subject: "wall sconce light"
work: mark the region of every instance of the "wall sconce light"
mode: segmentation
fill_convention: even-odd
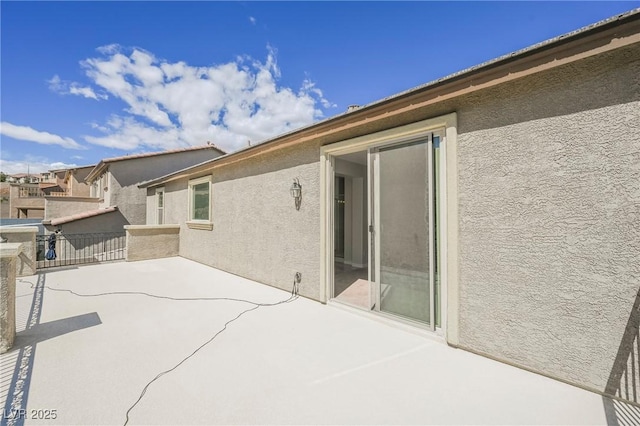
[[[295,204],[296,210],[299,210],[301,205],[302,191],[302,187],[299,182],[298,178],[295,178],[291,187],[290,192],[295,201]]]

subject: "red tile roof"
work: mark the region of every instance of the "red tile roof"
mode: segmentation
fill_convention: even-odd
[[[162,151],[136,154],[127,155],[103,159],[101,162],[106,163],[132,159],[148,157],[167,154],[208,149],[216,149],[223,154],[227,153],[212,143],[207,145],[195,146],[194,147],[182,148],[171,150]]]
[[[43,221],[43,225],[51,225],[55,226],[64,224],[79,220],[97,216],[108,213],[113,212],[118,210],[117,206],[114,206],[106,208],[88,211],[68,216],[52,219],[48,221]]]
[[[85,181],[89,182],[102,173],[106,168],[108,164],[115,162],[148,157],[192,151],[211,149],[219,151],[223,156],[227,153],[214,144],[209,143],[206,145],[197,146],[164,151],[128,155],[117,157],[107,158],[100,161],[86,177]]]

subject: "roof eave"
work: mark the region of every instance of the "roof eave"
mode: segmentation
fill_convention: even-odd
[[[452,86],[468,81],[471,91],[479,90],[484,87],[477,83],[482,77],[498,71],[515,63],[525,63],[532,58],[543,56],[548,51],[561,48],[568,45],[580,45],[580,40],[601,34],[613,28],[617,28],[629,23],[640,23],[640,8],[612,17],[574,31],[542,42],[460,71],[363,106],[355,110],[349,111],[277,136],[248,147],[243,148],[226,155],[166,175],[140,184],[140,188],[154,187],[173,180],[207,171],[207,167],[251,151],[260,150],[266,146],[315,131],[319,135],[325,127],[338,127],[342,124],[355,123],[374,120],[371,113],[386,107],[390,104],[401,103],[406,99],[418,97],[446,86]],[[639,29],[632,26],[632,33],[637,34]]]
[[[91,183],[98,177],[103,173],[104,169],[106,169],[106,164],[104,161],[100,161],[89,173],[87,176],[84,181],[90,184]]]

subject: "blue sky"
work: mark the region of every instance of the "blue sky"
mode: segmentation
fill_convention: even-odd
[[[1,29],[1,88],[0,169],[6,173],[31,172],[68,166],[93,164],[106,157],[198,145],[211,141],[230,151],[293,129],[344,112],[349,104],[366,104],[488,60],[640,6],[640,2],[160,2],[0,2]]]

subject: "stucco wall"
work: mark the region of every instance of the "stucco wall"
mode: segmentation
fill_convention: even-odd
[[[166,184],[166,223],[181,224],[180,241],[180,255],[224,270],[241,276],[287,290],[291,290],[295,272],[301,272],[300,295],[319,300],[320,209],[319,204],[319,144],[309,144],[292,149],[286,149],[265,157],[244,161],[241,166],[233,165],[218,168],[213,175],[212,208],[213,231],[190,229],[186,226],[188,179]],[[299,178],[302,187],[303,197],[300,210],[295,209],[294,199],[290,196],[290,188],[295,177]]]
[[[0,182],[0,218],[10,218],[10,184],[7,182]]]
[[[634,45],[410,112],[363,125],[341,139],[401,125],[455,111],[458,118],[458,205],[459,343],[461,347],[602,392],[616,393],[638,338],[640,295],[640,46]],[[312,298],[319,298],[319,183],[318,146],[313,142],[216,169],[213,175],[213,231],[193,230],[184,226],[187,212],[187,180],[166,184],[166,223],[181,223],[180,255],[265,283],[290,290],[294,271],[303,272],[302,294]],[[301,211],[296,211],[288,191],[293,177],[300,177],[304,195]],[[322,143],[340,141],[339,135]],[[635,353],[635,372],[640,370]]]
[[[130,225],[125,227],[126,235],[127,261],[134,261],[179,256],[179,241],[180,225]]]
[[[20,197],[20,184],[14,184],[10,186],[10,218],[44,218],[44,197]],[[27,209],[27,216],[24,216],[24,213],[19,211],[22,209]],[[31,185],[32,187],[37,188],[37,185]]]
[[[45,197],[45,208],[44,219],[48,220],[68,216],[75,214],[97,209],[99,204],[99,198],[71,197]]]
[[[0,227],[0,237],[8,243],[20,245],[20,250],[17,256],[15,273],[19,276],[28,276],[36,273],[36,235],[38,232],[38,227],[34,226],[25,226],[23,227]]]
[[[138,188],[138,184],[199,163],[220,156],[219,151],[212,149],[189,151],[151,157],[147,157],[116,162],[109,165],[109,174],[108,189],[105,193],[105,205],[108,199],[108,206],[117,206],[130,225],[142,225],[146,223],[146,198],[147,190],[143,188]]]
[[[85,167],[74,170],[72,173],[68,187],[68,189],[71,193],[72,196],[81,197],[90,197],[90,185],[85,182],[85,180],[89,173],[92,169],[92,167]]]
[[[0,246],[0,354],[7,352],[13,346],[16,332],[16,313],[15,309],[16,295],[16,270],[17,258],[21,250],[20,243],[2,243]]]
[[[636,337],[624,333],[628,322],[638,324],[635,306],[640,284],[640,50],[638,45],[468,96],[458,109],[459,230],[460,346],[601,391],[612,392],[612,378],[627,364],[628,347]]]

